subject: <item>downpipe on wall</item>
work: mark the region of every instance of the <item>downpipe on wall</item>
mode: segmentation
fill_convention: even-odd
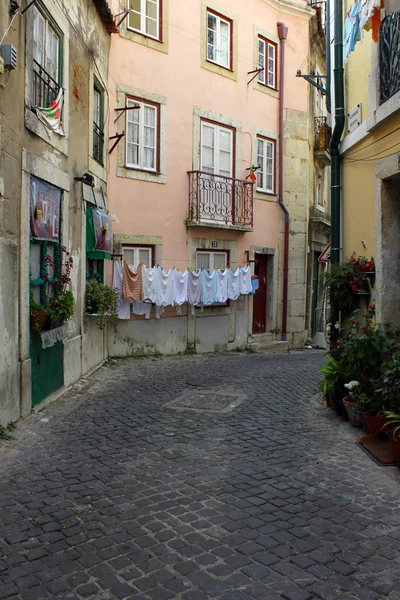
[[[287,335],[287,319],[288,297],[288,273],[289,251],[289,231],[290,215],[288,210],[283,201],[283,117],[284,95],[284,71],[285,49],[285,43],[288,32],[288,27],[282,22],[278,22],[277,26],[280,43],[280,68],[279,108],[278,131],[278,145],[279,165],[278,188],[278,202],[284,214],[285,223],[284,236],[284,257],[283,280],[283,293],[282,316],[282,341],[286,341]]]

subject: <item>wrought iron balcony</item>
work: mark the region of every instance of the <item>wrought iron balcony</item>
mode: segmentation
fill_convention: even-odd
[[[189,171],[189,208],[188,225],[206,225],[218,227],[233,227],[249,229],[253,227],[253,182],[245,181],[199,171]]]
[[[400,12],[393,12],[384,19],[380,28],[379,35],[379,52],[380,74],[380,103],[383,103],[400,90],[400,55],[399,51],[400,47]]]
[[[33,59],[33,85],[34,89],[33,106],[48,107],[52,104],[57,97],[60,87],[58,83],[53,79],[37,61]]]
[[[331,129],[327,122],[326,117],[315,117],[314,121],[315,127],[314,126],[315,132],[314,153],[317,158],[325,164],[329,164],[330,160],[330,151]]]

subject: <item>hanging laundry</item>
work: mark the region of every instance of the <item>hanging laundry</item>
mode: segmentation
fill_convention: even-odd
[[[51,103],[49,107],[35,107],[36,114],[39,120],[44,124],[46,128],[56,133],[61,136],[65,136],[61,120],[61,115],[62,111],[65,88],[60,88],[59,92],[56,99]]]
[[[359,35],[360,28],[359,5],[357,0],[350,10],[346,18],[344,26],[343,56],[344,62],[347,62],[349,53],[354,51],[358,35]]]
[[[239,275],[240,271],[239,267],[234,271],[230,270],[230,272],[228,275],[228,298],[231,300],[235,300],[239,297],[240,293],[240,284]]]
[[[247,295],[252,293],[251,275],[251,271],[249,265],[241,267],[239,271],[239,290],[241,295]]]
[[[157,283],[156,268],[143,266],[142,269],[143,291],[143,297],[145,301],[150,301],[155,304],[157,296]]]
[[[370,20],[372,32],[372,40],[376,43],[378,43],[379,39],[379,30],[382,22],[381,13],[381,9],[384,8],[384,0],[381,0],[380,7],[381,8],[374,8],[374,10]]]
[[[228,281],[229,273],[230,269],[223,270],[217,270],[217,302],[224,303],[228,300]]]
[[[370,18],[372,17],[375,8],[380,8],[381,0],[359,0],[359,24],[361,32],[361,39],[363,36],[363,29],[370,30],[371,28]]]
[[[175,305],[180,306],[186,302],[188,298],[188,271],[181,272],[177,270],[173,269],[172,273],[173,289],[173,301]]]
[[[217,272],[214,270],[210,273],[204,270],[203,274],[202,285],[202,303],[204,306],[214,304],[217,300]]]
[[[132,313],[136,315],[145,315],[146,320],[150,318],[151,311],[152,305],[150,302],[145,302],[141,300],[136,300],[132,301]]]
[[[123,298],[126,300],[143,300],[143,293],[142,270],[142,265],[138,266],[135,273],[133,268],[129,267],[128,263],[124,260],[123,281]]]
[[[253,295],[259,288],[259,280],[258,276],[255,275],[251,277],[252,293]]]
[[[202,294],[202,278],[204,271],[199,270],[195,271],[191,270],[188,273],[188,302],[193,306],[201,304]]]
[[[121,266],[117,260],[114,260],[113,269],[113,282],[112,286],[114,290],[116,290],[118,294],[118,318],[125,320],[130,319],[131,305],[131,301],[122,299],[123,270]]]
[[[156,306],[174,306],[173,293],[173,270],[171,269],[166,273],[163,268],[159,267],[156,270],[156,281],[157,289]]]

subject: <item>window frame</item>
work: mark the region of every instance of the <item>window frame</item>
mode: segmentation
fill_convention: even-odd
[[[158,28],[157,26],[158,33],[157,37],[151,35],[147,33],[145,27],[146,15],[145,8],[146,4],[146,0],[140,0],[141,6],[140,10],[141,26],[140,30],[134,28],[129,25],[129,19],[130,13],[128,13],[126,26],[128,31],[132,31],[143,36],[148,38],[163,43],[163,0],[156,0],[157,4],[157,22]],[[132,11],[131,4],[131,0],[128,0],[128,6]],[[142,9],[144,4],[144,10]],[[144,23],[144,29],[142,29]]]
[[[206,118],[200,117],[200,136],[199,159],[199,169],[202,173],[202,164],[203,166],[202,157],[203,137],[202,133],[203,131],[203,124],[207,124],[211,125],[220,129],[230,130],[232,133],[231,144],[232,154],[231,152],[232,166],[232,173],[231,178],[235,180],[236,174],[236,127],[231,126],[220,122],[211,120]],[[224,177],[219,175],[215,173],[213,174],[217,176]],[[215,145],[214,148],[215,151]]]
[[[143,118],[139,120],[139,166],[128,162],[128,129],[129,125],[128,118],[130,111],[126,111],[125,120],[125,128],[126,132],[125,137],[125,168],[155,174],[160,174],[160,154],[161,146],[160,142],[161,114],[161,104],[141,98],[126,95],[125,106],[128,107],[130,102],[141,105],[139,111],[142,115],[144,106],[148,106],[156,109],[155,128],[155,168],[143,167],[143,146],[140,141],[144,128]]]
[[[258,144],[259,140],[263,141],[265,149],[267,143],[271,143],[273,148],[273,169],[272,167],[273,184],[272,189],[262,188],[258,186],[258,178],[257,176],[256,188],[256,192],[260,193],[272,195],[276,195],[276,140],[267,137],[259,134],[257,134],[256,139],[256,145],[257,165],[258,163]],[[265,180],[267,172],[265,168],[266,166],[267,155],[265,151],[263,158],[262,172],[264,173]]]
[[[324,211],[324,173],[323,169],[319,168],[318,167],[316,174],[316,208],[319,210]]]
[[[31,8],[45,21],[45,33],[43,51],[43,59],[41,64],[35,59],[35,12],[33,12],[32,31],[32,68],[33,79],[35,79],[35,62],[39,65],[41,70],[57,84],[58,88],[57,94],[63,83],[63,42],[64,34],[50,13],[43,4],[39,1]],[[47,43],[47,34],[49,27],[58,39],[57,58],[57,76],[55,80],[50,73],[46,70]],[[35,103],[35,86],[33,82],[31,104],[32,102],[32,110],[37,106]]]
[[[264,70],[259,73],[257,80],[259,84],[273,90],[278,91],[277,79],[278,73],[278,44],[274,42],[262,35],[258,33],[257,44],[257,68],[264,67]],[[270,45],[274,50],[274,70],[273,74],[274,78],[274,83],[271,87],[268,82],[269,68],[269,49]],[[259,60],[260,53],[259,52],[259,44],[261,40],[264,45],[264,65],[260,65]],[[260,77],[263,73],[264,81],[261,80]]]
[[[214,257],[211,262],[211,256],[215,254],[225,254],[226,260],[226,264],[225,269],[230,268],[230,251],[223,249],[213,249],[198,248],[196,250],[196,270],[201,269],[197,265],[198,265],[197,260],[198,255],[205,254],[210,255],[210,268],[205,270],[212,272],[214,269]],[[212,267],[211,265],[212,262]]]
[[[155,266],[155,245],[130,244],[121,244],[122,263],[125,259],[124,251],[127,250],[137,250],[137,253],[139,257],[139,251],[142,250],[149,250],[150,252],[150,266],[153,267]],[[127,264],[131,264],[133,263],[129,263]]]
[[[94,160],[104,168],[104,152],[105,130],[104,113],[104,96],[105,90],[94,76],[93,83],[93,125],[92,156]],[[95,91],[100,95],[99,118],[99,123],[96,123],[94,119],[95,99]],[[95,135],[97,135],[101,138],[100,133],[102,134],[102,142],[100,145],[102,149],[101,155],[97,156],[95,154]],[[95,124],[99,130],[99,134],[95,130]]]
[[[233,20],[214,10],[207,6],[206,11],[206,25],[205,29],[206,33],[206,42],[205,46],[206,58],[205,56],[206,61],[219,67],[227,70],[233,72],[233,24],[234,26]],[[221,21],[221,20],[228,24],[229,28],[229,45],[228,56],[229,62],[228,66],[222,64],[208,57],[208,49],[209,45],[208,38],[208,15],[212,15],[218,19],[217,23]]]

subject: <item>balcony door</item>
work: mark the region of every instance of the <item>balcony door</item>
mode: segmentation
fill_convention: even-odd
[[[232,224],[234,190],[233,173],[233,160],[234,130],[220,125],[208,122],[201,122],[201,144],[200,169],[204,174],[200,179],[201,188],[199,192],[200,206],[200,220],[205,221],[211,221],[228,224]]]

